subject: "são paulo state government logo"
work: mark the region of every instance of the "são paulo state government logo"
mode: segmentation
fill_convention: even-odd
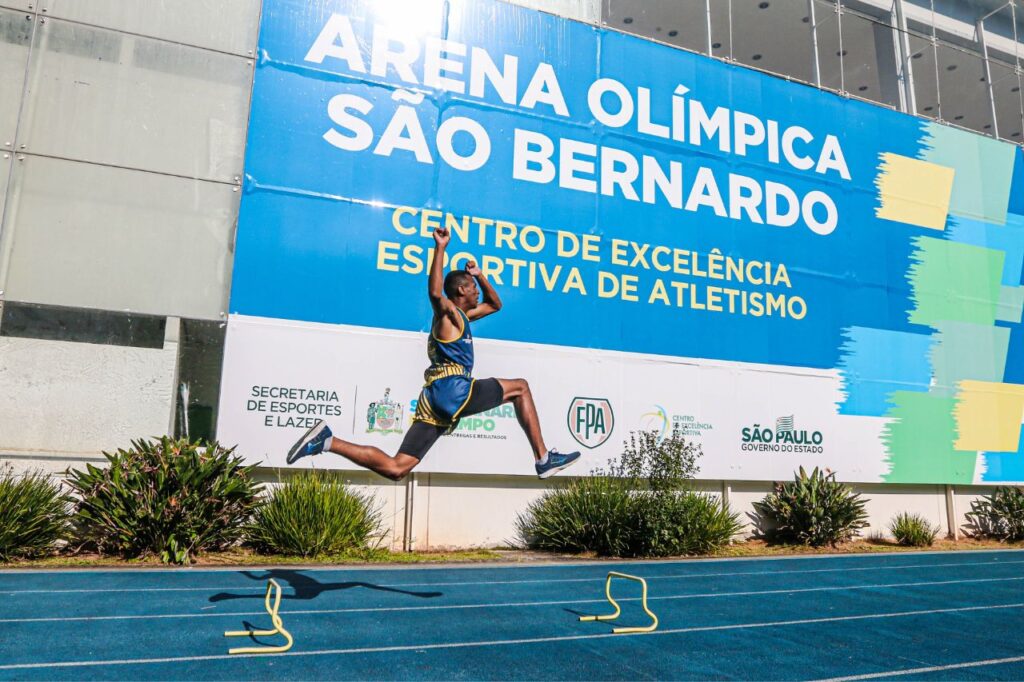
[[[402,405],[390,399],[390,388],[386,388],[383,398],[369,404],[367,412],[367,433],[379,433],[384,434],[399,433],[403,431],[402,417],[404,409]]]
[[[614,414],[610,403],[607,399],[599,398],[576,397],[570,405],[567,415],[567,425],[572,436],[584,447],[593,449],[606,442],[612,433],[614,425]]]
[[[760,423],[741,429],[741,450],[746,451],[769,452],[804,453],[820,454],[824,452],[824,436],[821,431],[798,428],[793,415],[777,417],[774,431],[769,427],[762,427]]]

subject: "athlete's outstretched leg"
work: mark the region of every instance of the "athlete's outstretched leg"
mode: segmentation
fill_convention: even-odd
[[[525,379],[498,379],[504,392],[504,400],[513,404],[518,421],[526,435],[534,452],[535,459],[540,460],[549,452],[544,442],[534,401],[528,383]]]
[[[392,457],[376,447],[350,443],[333,437],[330,446],[326,451],[343,456],[358,465],[371,470],[385,477],[396,481],[400,480],[419,464],[420,460],[410,455],[401,452]]]
[[[562,453],[547,449],[542,435],[536,408],[528,382],[524,379],[497,379],[504,392],[504,402],[511,402],[514,406],[517,418],[534,451],[535,467],[539,477],[546,478],[570,466],[580,458],[580,452]]]
[[[340,455],[361,466],[392,480],[400,480],[418,464],[422,455],[418,457],[400,451],[395,457],[391,457],[378,448],[350,443],[334,437],[326,422],[320,419],[291,449],[286,460],[288,464],[292,464],[302,457],[316,455],[322,452],[329,452]]]

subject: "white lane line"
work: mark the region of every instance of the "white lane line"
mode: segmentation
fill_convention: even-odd
[[[1024,656],[973,661],[953,664],[906,669],[832,678],[828,678],[818,682],[842,682],[908,675],[987,666],[1011,663],[1024,662]]]
[[[649,596],[647,601],[658,601],[736,597],[825,592],[940,586],[959,584],[1024,581],[1024,576],[1017,577],[969,579],[938,581],[835,586],[730,592],[699,593],[674,595]],[[281,613],[286,616],[332,614],[421,611],[460,609],[485,609],[603,603],[608,600],[601,599],[586,599],[492,603],[382,607],[361,607],[329,609],[287,610]],[[131,620],[245,617],[265,615],[265,611],[202,613],[154,614],[22,618],[0,619],[0,623],[28,623]],[[619,602],[641,601],[639,597],[617,598]]]
[[[753,571],[692,574],[694,573],[645,576],[647,581],[657,580],[696,579],[716,577],[795,575],[810,574],[876,571],[883,570],[901,570],[921,568],[995,567],[1017,564],[1024,564],[1024,560],[1013,561],[963,562],[936,564],[912,564],[893,566],[880,566],[779,571]],[[250,585],[240,586],[224,586],[156,588],[147,587],[49,590],[45,589],[17,590],[0,589],[0,596],[14,596],[22,594],[71,594],[94,593],[169,592],[250,591],[263,593],[265,585]],[[545,584],[591,582],[604,582],[605,575],[584,578],[567,578],[446,582],[419,582],[374,584],[374,587],[390,588],[425,587],[443,588],[451,586]],[[363,580],[347,581],[356,585],[373,583]],[[310,586],[310,591],[317,589],[321,584],[313,582]],[[286,577],[278,576],[278,580],[288,581]]]
[[[303,651],[291,651],[275,654],[275,658],[381,653],[443,649],[470,648],[602,639],[613,637],[651,637],[667,635],[792,626],[941,614],[1024,608],[1024,603],[1007,604],[854,615],[779,621],[669,629],[645,633],[572,635],[515,639],[454,642]],[[0,670],[85,667],[116,665],[135,665],[240,659],[258,657],[258,655],[238,655],[222,654],[215,655],[156,658],[96,660],[11,664],[1,664]]]

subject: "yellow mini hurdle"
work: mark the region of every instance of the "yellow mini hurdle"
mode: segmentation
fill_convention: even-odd
[[[281,598],[281,587],[274,579],[268,581],[265,599],[265,606],[275,629],[271,630],[257,630],[227,631],[223,634],[227,637],[248,636],[264,636],[281,635],[286,639],[286,643],[279,646],[257,647],[243,647],[229,649],[229,654],[269,654],[282,653],[289,650],[293,644],[293,639],[290,633],[284,629],[282,621],[279,615],[279,609]],[[274,595],[273,606],[271,602],[271,596],[272,592]]]
[[[611,590],[612,578],[616,577],[639,582],[642,587],[642,595],[641,602],[643,610],[651,617],[652,621],[651,625],[640,627],[617,627],[612,630],[614,634],[653,632],[658,627],[658,618],[649,608],[647,602],[648,587],[646,582],[643,578],[613,571],[608,573],[605,586],[606,597],[615,609],[614,613],[606,615],[600,615],[580,616],[579,621],[607,621],[616,619],[621,614],[621,609],[617,601],[612,597]]]

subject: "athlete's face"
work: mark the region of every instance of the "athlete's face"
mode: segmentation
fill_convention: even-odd
[[[479,290],[475,280],[471,280],[469,283],[461,285],[459,289],[460,296],[459,297],[460,301],[459,305],[466,311],[477,305],[479,301]]]

